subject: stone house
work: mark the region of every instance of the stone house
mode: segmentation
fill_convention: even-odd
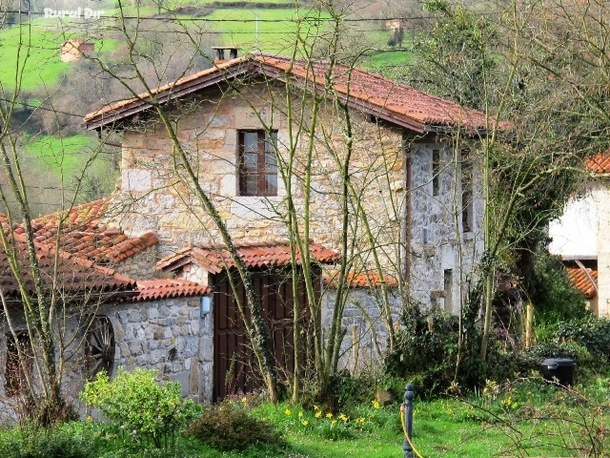
[[[182,384],[184,393],[208,401],[251,387],[247,367],[249,359],[233,293],[228,285],[233,267],[224,247],[218,226],[203,206],[201,193],[208,196],[252,276],[268,315],[278,362],[290,366],[292,303],[304,304],[303,283],[293,289],[286,280],[291,272],[303,270],[302,256],[313,260],[311,274],[325,323],[342,306],[343,366],[351,371],[370,363],[383,352],[388,330],[394,327],[405,304],[413,303],[457,313],[483,248],[480,163],[467,146],[486,129],[485,115],[364,71],[320,61],[307,62],[259,54],[231,59],[142,95],[104,107],[85,118],[86,128],[104,135],[120,135],[122,142],[121,178],[112,196],[71,210],[61,232],[62,245],[69,253],[137,280],[133,297],[105,304],[99,325],[112,330],[116,344],[107,364],[154,367]],[[53,215],[36,221],[40,244],[54,240],[58,225]],[[295,235],[306,242],[295,250]]]
[[[485,115],[359,69],[334,66],[325,61],[307,62],[259,54],[219,61],[214,67],[181,79],[143,95],[103,107],[85,118],[86,129],[119,134],[122,139],[121,179],[117,189],[109,199],[109,206],[121,211],[106,213],[106,221],[132,237],[151,232],[158,236],[154,269],[147,267],[134,274],[139,278],[168,277],[183,279],[216,288],[212,301],[215,365],[219,370],[215,385],[222,383],[237,331],[223,328],[222,320],[233,313],[230,303],[220,306],[222,275],[232,269],[220,244],[220,232],[193,189],[197,186],[208,196],[250,269],[288,269],[294,226],[287,225],[289,202],[295,209],[298,230],[306,226],[310,254],[319,262],[321,281],[317,283],[328,320],[336,305],[333,264],[349,257],[350,269],[345,280],[350,287],[344,318],[345,367],[356,367],[356,357],[367,361],[383,348],[388,326],[393,326],[404,304],[410,302],[457,312],[484,244],[480,231],[483,212],[479,160],[468,152],[468,142],[486,129]],[[197,180],[187,180],[176,147],[184,152]],[[261,278],[260,288],[270,291],[283,282],[279,276]],[[347,167],[351,189],[342,194],[345,181],[342,167]],[[214,386],[214,398],[225,392]],[[277,330],[278,336],[285,336],[286,330]],[[170,136],[167,122],[174,126]],[[461,143],[455,146],[458,132]]]
[[[610,170],[610,152],[596,154],[585,161],[586,170],[593,175],[594,179],[589,181],[581,194],[569,200],[561,217],[549,224],[549,234],[552,240],[549,246],[549,251],[562,257],[572,282],[585,296],[586,304],[596,315],[606,317],[610,316],[610,242],[607,229],[610,225],[610,210],[608,206],[610,199],[610,188],[607,181]]]

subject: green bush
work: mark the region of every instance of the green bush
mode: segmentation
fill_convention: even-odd
[[[560,258],[538,250],[534,258],[532,285],[533,294],[531,300],[536,310],[536,319],[539,324],[551,324],[563,320],[581,319],[589,314],[584,306],[584,298],[581,292],[573,287],[568,277],[567,272]]]
[[[120,369],[112,382],[104,372],[99,373],[97,379],[86,384],[82,397],[89,407],[98,408],[108,419],[110,427],[124,439],[129,438],[130,443],[142,441],[152,441],[156,447],[166,449],[175,445],[176,435],[188,425],[201,411],[201,407],[190,400],[186,400],[181,397],[180,384],[176,382],[156,383],[155,372],[140,369],[130,372]]]
[[[286,448],[287,444],[278,428],[270,421],[252,416],[245,407],[232,402],[226,402],[205,409],[203,415],[190,426],[187,433],[213,448],[222,451],[242,451],[254,446],[263,445],[267,448]]]
[[[560,342],[573,342],[585,346],[590,353],[603,358],[606,362],[610,361],[610,320],[596,317],[591,315],[578,320],[563,321],[557,324],[557,340]]]
[[[48,429],[29,427],[20,427],[8,428],[0,431],[0,455],[4,458],[87,458],[95,455],[95,451],[99,443],[99,437],[91,426],[83,423],[76,422],[60,424]]]
[[[447,389],[452,383],[456,374],[457,345],[458,339],[458,317],[438,310],[432,310],[424,312],[418,307],[413,306],[407,309],[402,318],[403,327],[397,334],[394,350],[385,357],[386,376],[399,378],[414,384],[419,394],[437,394]],[[477,355],[464,353],[461,360],[460,369],[457,375],[457,382],[464,387],[472,387],[486,378],[484,372],[479,366]],[[471,336],[472,340],[476,340],[477,336]]]

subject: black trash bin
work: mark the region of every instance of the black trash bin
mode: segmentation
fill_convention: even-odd
[[[541,365],[542,375],[546,380],[559,383],[560,385],[569,386],[573,385],[574,375],[574,369],[576,365],[575,361],[569,358],[550,358],[543,361]]]

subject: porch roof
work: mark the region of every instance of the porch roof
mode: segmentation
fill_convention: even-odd
[[[151,280],[141,280],[137,281],[137,295],[130,300],[140,302],[179,297],[187,297],[207,295],[211,293],[211,289],[207,287],[194,282],[178,279],[155,279]]]
[[[235,265],[227,249],[222,246],[211,246],[196,246],[183,249],[174,254],[159,261],[156,266],[157,270],[172,271],[187,264],[197,264],[214,274],[234,267]],[[291,264],[291,245],[282,241],[256,244],[241,245],[235,246],[247,268],[258,268],[286,266]],[[328,249],[317,243],[309,243],[309,251],[313,260],[319,263],[333,263],[339,260],[339,255],[336,251]],[[297,263],[301,263],[301,255],[297,253]]]
[[[398,280],[393,276],[388,274],[384,274],[381,276],[376,272],[350,272],[346,278],[346,283],[348,287],[355,288],[379,288],[384,286],[391,287],[398,287]],[[336,287],[339,282],[339,277],[338,272],[334,274],[325,274],[323,279],[326,284],[331,287]]]

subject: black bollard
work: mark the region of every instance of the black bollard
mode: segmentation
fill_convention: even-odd
[[[406,436],[403,443],[403,452],[405,458],[414,458],[414,454],[413,450],[409,441],[412,440],[413,412],[413,402],[415,395],[414,388],[412,384],[407,384],[405,393],[404,398],[404,421],[408,440]]]

